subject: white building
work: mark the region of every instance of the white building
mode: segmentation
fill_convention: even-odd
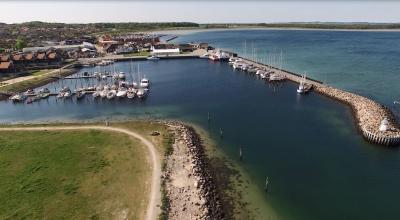
[[[178,55],[180,54],[180,50],[179,48],[165,49],[156,49],[153,45],[151,48],[151,54],[157,56],[163,56]]]

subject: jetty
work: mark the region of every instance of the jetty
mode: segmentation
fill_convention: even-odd
[[[380,145],[389,146],[396,146],[400,145],[400,128],[392,112],[386,107],[366,97],[336,88],[323,84],[323,82],[310,78],[306,78],[307,84],[311,85],[314,91],[343,103],[351,107],[354,116],[357,122],[358,128],[366,140]],[[302,79],[302,75],[272,66],[254,61],[243,57],[237,56],[236,58],[240,59],[245,63],[261,69],[269,70],[277,72],[289,80],[296,83],[300,83]]]

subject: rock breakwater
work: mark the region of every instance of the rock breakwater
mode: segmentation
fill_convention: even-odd
[[[192,128],[177,122],[166,122],[167,125],[175,135],[175,142],[173,145],[173,151],[171,155],[167,156],[166,161],[166,167],[162,176],[165,182],[165,188],[167,196],[169,200],[169,219],[174,220],[194,219],[215,220],[224,219],[224,214],[222,210],[222,205],[218,194],[214,177],[207,163],[207,159],[200,138]]]

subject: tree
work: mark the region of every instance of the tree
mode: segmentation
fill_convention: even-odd
[[[26,47],[26,43],[23,39],[19,38],[20,39],[17,39],[15,44],[15,48],[19,50],[25,47]]]

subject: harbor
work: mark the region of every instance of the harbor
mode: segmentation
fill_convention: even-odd
[[[0,102],[0,115],[1,123],[23,123],[27,121],[40,123],[69,121],[76,122],[93,120],[99,122],[118,120],[124,121],[130,118],[159,119],[167,119],[171,118],[196,124],[205,129],[216,143],[216,147],[239,162],[238,151],[242,145],[243,159],[240,164],[251,177],[251,183],[260,188],[261,192],[253,188],[258,196],[267,198],[268,202],[287,209],[288,204],[281,202],[280,198],[286,198],[287,194],[294,195],[299,199],[309,199],[309,205],[303,209],[312,210],[317,207],[327,213],[333,206],[343,213],[347,211],[343,206],[358,201],[353,189],[354,180],[345,183],[331,179],[326,175],[315,175],[324,174],[327,168],[334,177],[347,176],[356,179],[364,178],[364,172],[383,181],[366,181],[363,185],[383,189],[388,180],[398,184],[397,180],[392,178],[391,164],[396,163],[393,151],[380,148],[363,140],[361,135],[357,135],[349,108],[311,91],[306,95],[297,95],[298,84],[293,83],[288,80],[284,83],[269,83],[254,75],[240,71],[233,71],[227,62],[217,62],[206,59],[161,59],[155,62],[144,60],[129,62],[115,62],[117,71],[126,73],[127,81],[132,82],[130,74],[130,66],[140,66],[140,70],[151,82],[151,92],[145,100],[121,98],[107,99],[95,99],[90,94],[80,101],[75,98],[59,99],[55,96],[27,105],[8,101]],[[93,86],[97,78],[89,79],[68,79],[55,81],[45,86],[53,92],[54,88],[69,87],[72,91],[76,88]],[[395,202],[394,188],[388,187],[377,195],[373,189],[375,199],[380,203],[379,207],[386,210],[385,201]],[[339,190],[350,195],[348,200],[337,203],[333,200],[324,200],[324,204],[316,203],[317,199],[310,192],[330,198],[335,196]],[[295,187],[289,183],[298,180],[299,176],[293,176],[293,166],[300,171],[304,182]],[[100,67],[83,67],[75,74],[80,77],[84,72],[93,73]],[[252,196],[249,201],[257,201],[260,212],[266,216],[264,200],[255,200]],[[321,189],[313,187],[315,182],[321,182],[329,185]],[[376,157],[385,158],[386,163],[376,164]],[[269,177],[268,194],[264,190],[267,175]],[[223,139],[220,138],[220,128],[223,128]],[[312,166],[313,173],[305,172]],[[316,219],[321,219],[322,215],[317,215]],[[326,191],[325,188],[338,189]],[[296,216],[302,214],[295,210]],[[326,164],[322,167],[315,164]]]
[[[265,64],[242,57],[233,52],[220,50],[208,51],[199,49],[192,53],[172,56],[160,56],[155,58],[160,59],[205,58],[215,62],[226,61],[235,70],[240,70],[255,75],[261,79],[271,83],[277,83],[285,80],[289,80],[298,84],[297,94],[305,94],[312,90],[326,96],[342,102],[348,105],[352,108],[359,129],[364,137],[371,142],[387,146],[395,146],[400,144],[400,129],[392,113],[385,107],[370,99],[326,85],[320,81],[309,78],[304,75],[297,74],[283,69],[280,67]],[[98,72],[86,72],[58,78],[62,82],[66,80],[75,80],[75,90],[62,86],[55,89],[47,95],[39,97],[27,91],[22,98],[20,94],[12,96],[11,99],[18,102],[23,101],[28,97],[28,104],[50,96],[64,97],[68,98],[74,96],[80,99],[87,95],[109,99],[125,97],[132,99],[136,96],[141,99],[147,96],[148,91],[147,86],[144,90],[140,86],[143,82],[133,82],[133,76],[130,77],[131,83],[125,81],[125,72],[118,73],[115,69],[114,62],[129,61],[130,65],[134,61],[155,62],[147,57],[141,57],[131,58],[116,56],[99,59],[93,59],[89,60],[85,59],[80,60],[78,65],[84,66],[88,63],[99,63],[98,67]],[[69,92],[60,95],[61,90],[68,90]],[[130,76],[132,70],[132,66],[130,66]]]

